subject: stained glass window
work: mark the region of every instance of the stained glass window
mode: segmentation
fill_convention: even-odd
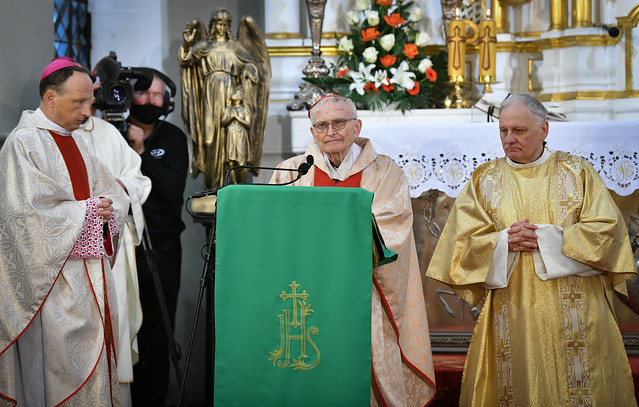
[[[91,18],[88,9],[88,0],[54,0],[54,37],[55,57],[68,56],[76,59],[85,66],[89,66],[90,60]]]

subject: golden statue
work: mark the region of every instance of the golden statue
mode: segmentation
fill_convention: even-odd
[[[243,94],[242,87],[238,86],[231,97],[231,105],[227,107],[222,118],[222,126],[226,127],[227,141],[227,158],[231,165],[248,165],[251,161],[251,150],[249,132],[251,121],[251,115],[247,108],[243,105]]]
[[[204,174],[204,188],[214,188],[223,186],[226,173],[233,165],[246,165],[259,166],[266,118],[270,86],[271,70],[267,47],[262,34],[252,18],[244,17],[239,26],[236,40],[230,33],[231,15],[226,9],[218,9],[211,17],[208,32],[199,19],[190,20],[183,33],[184,42],[180,48],[178,57],[182,72],[182,115],[189,138],[190,172],[194,179],[200,172]],[[237,126],[232,122],[223,123],[224,115],[232,111],[234,107],[245,112],[236,115]],[[247,174],[243,171],[232,171],[232,182],[245,183]],[[246,127],[247,139],[237,134],[238,127],[248,123]],[[239,104],[231,99],[234,93],[241,95]],[[248,150],[244,156],[240,153],[246,149],[244,141],[248,141]],[[233,134],[229,135],[230,128]]]

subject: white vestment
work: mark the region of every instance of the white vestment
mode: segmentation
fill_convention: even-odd
[[[133,366],[138,360],[137,334],[142,322],[142,310],[140,302],[135,255],[135,247],[141,242],[144,225],[142,206],[151,191],[151,180],[140,172],[141,158],[128,144],[125,139],[116,128],[104,120],[91,116],[82,128],[76,131],[85,141],[91,153],[101,161],[125,187],[131,201],[131,211],[126,220],[125,227],[121,232],[118,257],[112,268],[118,300],[119,322],[118,376],[121,383],[129,383],[133,381]],[[125,398],[123,392],[123,403]]]
[[[69,134],[49,120],[39,111],[24,111],[19,124],[6,140],[0,153],[0,308],[0,405],[74,405],[111,406],[120,404],[117,382],[115,350],[117,346],[117,301],[109,262],[99,249],[115,244],[112,239],[104,239],[96,202],[101,196],[113,199],[114,216],[109,222],[109,231],[115,222],[120,222],[116,230],[121,230],[129,205],[129,199],[106,167],[90,154],[84,141],[76,134]],[[65,157],[51,131],[57,133],[60,140],[72,137],[74,142],[65,141]]]

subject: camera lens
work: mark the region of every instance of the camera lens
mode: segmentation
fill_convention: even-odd
[[[124,102],[127,96],[126,94],[126,90],[123,86],[118,84],[119,85],[116,85],[111,88],[110,97],[112,101],[118,104]]]

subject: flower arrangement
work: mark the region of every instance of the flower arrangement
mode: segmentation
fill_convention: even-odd
[[[355,10],[348,11],[346,18],[351,29],[350,33],[338,39],[339,58],[328,76],[316,78],[305,78],[305,80],[329,91],[350,98],[361,107],[373,110],[383,110],[390,106],[403,112],[413,109],[439,107],[446,95],[447,80],[445,53],[440,52],[433,56],[426,55],[425,47],[430,40],[430,36],[425,32],[417,30],[414,25],[423,19],[423,11],[419,6],[412,7],[414,2],[399,0],[355,0]]]

